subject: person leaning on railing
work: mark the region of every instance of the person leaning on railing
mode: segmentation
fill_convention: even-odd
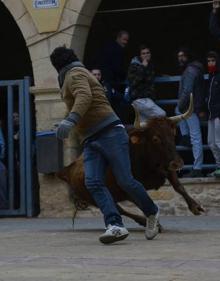
[[[205,94],[204,87],[205,89],[204,78],[204,69],[201,63],[197,61],[193,60],[191,52],[188,48],[184,47],[180,47],[177,53],[177,58],[181,75],[179,86],[178,95],[178,105],[176,109],[176,114],[183,113],[187,110],[190,98],[190,94],[193,93],[194,103],[194,111],[190,118],[187,119],[180,122],[180,129],[182,137],[186,139],[188,137],[190,142],[192,145],[193,158],[194,158],[193,168],[188,174],[182,175],[185,177],[202,177],[203,153],[202,138],[200,124],[200,118],[203,118],[205,114]]]
[[[166,112],[162,109],[154,102],[155,98],[155,91],[154,87],[155,75],[155,69],[154,65],[152,61],[152,56],[150,48],[146,45],[142,44],[139,49],[138,55],[133,58],[128,69],[128,73],[129,95],[130,101],[140,113],[141,122],[145,122],[148,118],[159,116],[166,116]]]

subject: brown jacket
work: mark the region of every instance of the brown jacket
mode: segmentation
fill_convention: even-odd
[[[83,140],[97,133],[101,130],[115,122],[119,121],[119,119],[111,107],[107,99],[103,88],[94,76],[86,69],[82,67],[75,67],[66,73],[66,74],[63,86],[61,90],[63,99],[66,104],[68,112],[72,112],[75,113],[77,121],[77,129],[79,133]]]

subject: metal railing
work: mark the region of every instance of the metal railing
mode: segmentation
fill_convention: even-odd
[[[0,81],[0,93],[7,96],[5,98],[7,106],[7,117],[5,121],[7,130],[6,134],[7,138],[6,144],[7,148],[7,157],[6,161],[7,165],[7,179],[8,177],[7,186],[8,208],[0,211],[0,216],[32,216],[33,199],[32,190],[32,136],[31,121],[30,98],[29,89],[30,85],[29,78],[27,76],[22,80],[18,80]],[[17,153],[19,154],[19,165],[16,167],[15,160],[14,126],[13,123],[13,114],[15,111],[15,107],[19,115],[19,144]],[[18,195],[19,200],[17,208],[15,205],[16,195]],[[17,171],[18,173],[18,177],[14,176]]]
[[[155,79],[155,83],[158,84],[179,83],[181,77],[179,76],[163,76],[161,77],[156,77]],[[157,99],[157,104],[161,106],[170,105],[176,106],[178,100],[176,99],[159,99],[158,101]],[[203,170],[207,170],[214,169],[216,168],[216,164],[212,163],[204,163],[202,167]],[[181,146],[177,145],[176,147],[177,151],[181,152],[182,153],[189,151],[192,151],[192,148],[184,146]],[[183,170],[187,170],[192,169],[193,165],[184,165],[184,166]],[[210,151],[210,149],[208,145],[203,145],[203,151]],[[201,122],[201,126],[206,127],[207,127],[207,122],[203,122],[205,121]],[[205,80],[208,80],[208,74],[205,74],[204,77]]]

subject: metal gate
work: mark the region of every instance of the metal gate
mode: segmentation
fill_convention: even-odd
[[[5,96],[6,105],[4,109],[5,115],[5,134],[6,152],[5,163],[7,179],[7,183],[6,194],[8,203],[6,208],[0,210],[0,216],[32,216],[33,212],[32,176],[32,145],[31,110],[31,106],[29,90],[30,83],[28,77],[26,77],[22,80],[4,81],[0,81],[0,94]],[[18,135],[19,136],[18,147],[15,147],[14,134],[14,122],[13,117],[15,106],[19,116],[18,123],[19,123],[18,128],[19,128]],[[17,160],[15,160],[15,156],[16,152],[19,155]],[[16,199],[18,202],[15,204]]]

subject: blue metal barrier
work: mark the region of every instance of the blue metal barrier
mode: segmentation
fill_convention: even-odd
[[[37,165],[38,171],[39,173],[48,174],[53,173],[59,171],[64,168],[63,161],[63,142],[56,137],[56,131],[52,130],[50,131],[37,132],[36,138],[37,160]],[[47,154],[47,156],[45,159],[45,154]]]
[[[32,138],[31,121],[30,98],[29,89],[30,83],[28,77],[26,77],[22,80],[0,81],[0,93],[6,94],[7,111],[6,126],[7,130],[6,134],[7,140],[7,159],[5,159],[8,177],[7,186],[9,204],[7,209],[0,210],[0,216],[32,216],[33,209],[32,186]],[[15,99],[17,107],[16,111],[19,115],[19,142],[18,151],[15,150],[13,118],[13,114],[15,111]],[[19,162],[18,166],[15,162],[15,152],[19,155],[18,159]]]

